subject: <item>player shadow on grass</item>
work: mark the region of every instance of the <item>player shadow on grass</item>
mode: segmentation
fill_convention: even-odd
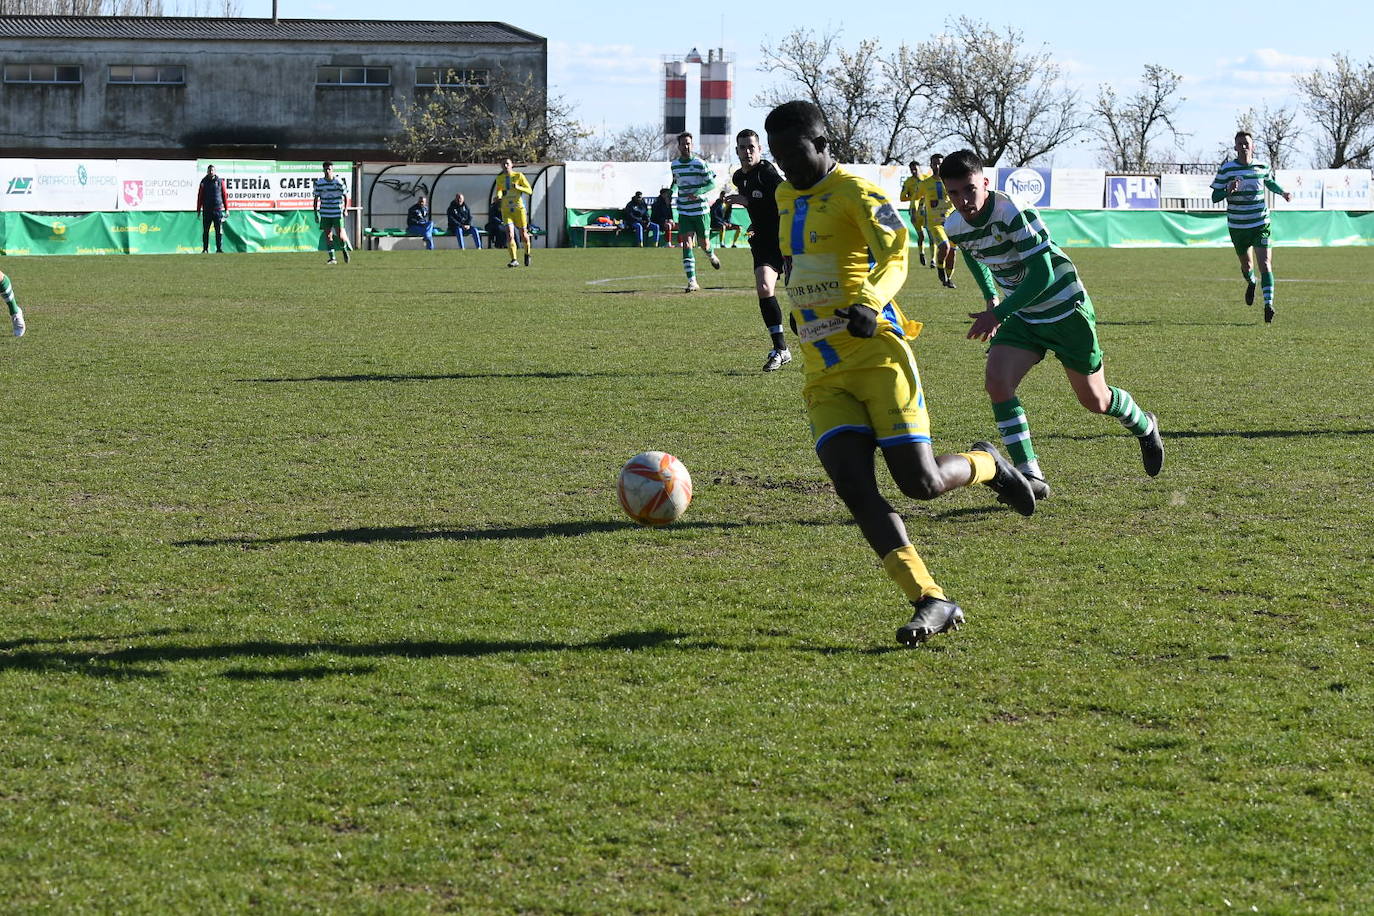
[[[248,641],[198,646],[163,644],[133,646],[107,651],[37,650],[0,654],[0,670],[29,670],[81,674],[111,679],[164,677],[166,672],[144,665],[188,661],[229,661],[241,659],[300,659],[324,654],[356,659],[479,658],[495,654],[583,651],[627,652],[650,649],[689,638],[689,634],[660,629],[641,631],[628,631],[581,643],[523,640],[394,641],[375,643]],[[241,666],[218,672],[220,676],[235,680],[311,680],[329,676],[368,674],[377,666],[366,664],[343,665],[315,664],[297,668],[253,668]],[[714,648],[713,644],[692,641],[690,648]],[[103,637],[127,640],[129,636]]]
[[[571,522],[539,526],[524,526],[501,528],[435,528],[416,526],[367,526],[258,538],[249,537],[209,538],[174,542],[174,546],[265,546],[288,543],[367,543],[439,540],[467,541],[537,539],[551,537],[570,537],[595,533],[615,532],[645,527],[627,521]],[[726,529],[746,527],[749,523],[729,521],[716,522],[694,521],[679,521],[671,526],[672,530],[693,529]]]
[[[404,382],[413,381],[506,379],[515,380],[548,380],[586,378],[626,378],[645,375],[641,372],[583,371],[532,371],[534,372],[436,373],[402,374],[384,373],[367,373],[336,375],[322,375],[307,377],[245,378],[233,380],[243,383],[365,382]],[[655,371],[651,373],[656,377],[702,375],[707,373],[682,370],[672,371]]]
[[[1227,438],[1256,439],[1273,438],[1298,438],[1332,436],[1357,436],[1374,435],[1374,428],[1339,429],[1243,430],[1172,430],[1162,427],[1161,434],[1163,440],[1178,439]],[[1118,430],[1085,434],[1055,433],[1037,434],[1037,439],[1061,439],[1079,441],[1089,441],[1102,439],[1121,438],[1121,434]]]

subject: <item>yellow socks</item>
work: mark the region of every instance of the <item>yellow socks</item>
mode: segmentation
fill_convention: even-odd
[[[898,585],[909,600],[917,601],[924,597],[929,596],[944,600],[946,595],[935,582],[923,561],[913,546],[907,545],[889,552],[882,560],[885,571]]]
[[[988,482],[996,476],[996,465],[992,456],[986,452],[980,451],[957,453],[970,462],[972,470],[972,478],[968,485]]]

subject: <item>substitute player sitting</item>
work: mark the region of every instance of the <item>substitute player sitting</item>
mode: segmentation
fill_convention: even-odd
[[[1138,440],[1146,473],[1153,477],[1160,472],[1165,456],[1155,415],[1139,408],[1129,392],[1106,384],[1093,306],[1071,260],[1056,246],[1035,210],[1021,208],[1009,195],[991,190],[980,158],[970,150],[959,150],[942,163],[940,173],[957,210],[944,223],[984,295],[988,309],[969,315],[975,319],[967,337],[990,341],[985,370],[985,383],[1001,438],[1020,471],[1032,482],[1038,500],[1048,497],[1049,490],[1033,447],[1025,414],[1016,392],[1021,379],[1050,351],[1059,360],[1080,403],[1091,412],[1115,417]]]
[[[517,258],[517,241],[524,247],[524,266],[529,267],[531,263],[531,241],[528,216],[523,196],[532,194],[532,189],[525,175],[515,170],[512,159],[506,157],[502,162],[502,171],[496,181],[496,200],[505,230],[507,248],[510,258],[507,266],[513,268],[519,266]]]
[[[796,100],[773,109],[765,123],[770,150],[787,179],[776,191],[782,252],[794,259],[786,287],[793,321],[800,338],[806,380],[803,392],[819,460],[883,566],[915,607],[913,618],[896,632],[898,641],[909,646],[961,625],[963,611],[943,593],[909,540],[903,520],[878,489],[873,453],[880,448],[895,483],[910,498],[929,500],[958,487],[985,482],[1023,515],[1033,514],[1035,501],[1028,482],[987,442],[978,442],[967,453],[934,455],[921,381],[908,339],[920,331],[919,323],[907,321],[893,299],[906,279],[908,232],[895,208],[875,185],[837,166],[829,151],[820,110],[812,103]]]

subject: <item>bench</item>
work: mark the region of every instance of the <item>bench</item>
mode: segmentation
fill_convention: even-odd
[[[412,239],[422,249],[424,241],[423,236],[411,235],[403,228],[365,227],[363,233],[369,250],[390,250],[415,247],[405,242]],[[434,239],[451,238],[452,234],[446,229],[436,228],[430,233]],[[479,235],[479,248],[487,244],[487,232],[480,227],[474,227]],[[532,226],[529,230],[532,239],[538,239],[546,235],[542,228]],[[454,245],[445,247],[457,248],[456,239]]]

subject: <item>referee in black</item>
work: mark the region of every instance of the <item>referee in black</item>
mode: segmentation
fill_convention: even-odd
[[[778,278],[785,273],[785,266],[779,243],[779,217],[774,192],[783,179],[772,163],[764,160],[762,144],[756,132],[746,129],[737,134],[737,152],[741,166],[732,176],[732,183],[738,192],[725,198],[726,202],[746,207],[750,218],[749,244],[753,258],[756,287],[761,315],[773,343],[763,367],[764,372],[775,371],[792,360],[783,331],[782,311],[775,294]]]

